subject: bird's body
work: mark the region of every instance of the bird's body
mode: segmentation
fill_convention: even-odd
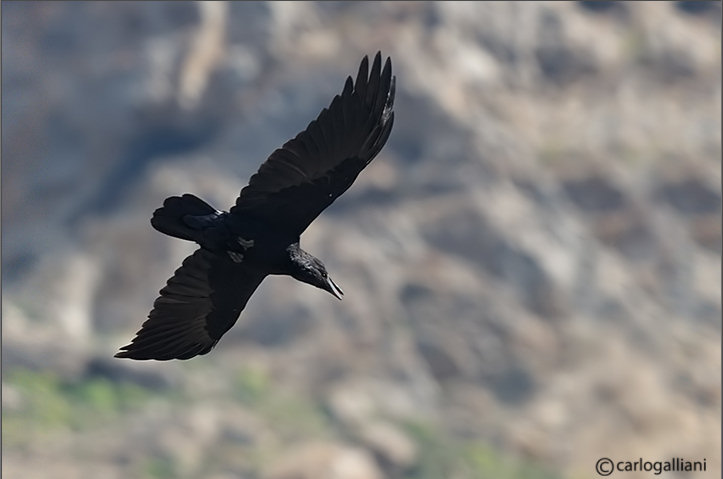
[[[286,251],[289,246],[299,243],[299,237],[277,229],[256,218],[245,218],[225,212],[216,212],[206,215],[185,217],[185,224],[191,225],[196,236],[192,239],[199,244],[202,248],[222,256],[226,255],[233,263],[244,263],[246,267],[258,269],[270,274],[283,274],[288,267],[287,263],[289,256]],[[181,199],[187,198],[191,195],[185,195]],[[194,197],[194,201],[201,201]]]
[[[367,56],[362,60],[356,80],[347,79],[343,91],[307,128],[274,152],[252,177],[229,212],[221,212],[191,194],[168,198],[150,220],[154,228],[168,235],[198,243],[200,248],[186,259],[161,291],[147,320],[130,344],[123,347],[116,357],[136,359],[186,359],[209,352],[228,329],[235,323],[250,297],[267,275],[286,275],[328,291],[340,300],[343,292],[328,275],[322,262],[299,247],[301,234],[320,213],[351,186],[358,175],[372,160],[385,144],[392,127],[395,83],[389,58],[381,67],[381,54],[377,53],[369,73]]]

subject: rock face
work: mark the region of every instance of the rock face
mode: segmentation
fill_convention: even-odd
[[[362,450],[330,444],[316,443],[310,443],[295,448],[291,448],[287,455],[279,461],[265,477],[269,479],[382,479],[381,473],[370,457]]]
[[[413,478],[520,477],[530,469],[556,477],[588,476],[601,454],[616,459],[707,458],[708,471],[720,472],[721,107],[720,4],[715,2],[229,2],[16,2],[3,5],[3,437],[3,473],[9,477],[84,477]],[[322,259],[347,293],[343,302],[286,278],[268,278],[212,355],[185,363],[114,363],[109,357],[141,325],[159,289],[193,247],[153,232],[147,220],[165,197],[190,191],[225,209],[268,154],[302,129],[341,88],[363,54],[391,54],[397,78],[396,122],[388,145],[352,188],[312,225],[302,238],[304,247]]]

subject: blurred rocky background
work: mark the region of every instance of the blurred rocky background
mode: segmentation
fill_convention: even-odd
[[[707,473],[669,473],[666,477],[720,477],[721,369],[721,3],[720,2],[464,2],[235,2],[2,2],[2,470],[5,478],[410,479],[523,478],[595,478],[594,462],[603,455],[618,460],[706,459]],[[355,73],[362,55],[391,54],[397,78],[396,125],[386,148],[349,191],[311,226],[302,239],[306,249],[323,259],[347,294],[343,302],[288,278],[268,278],[213,353],[187,362],[139,363],[111,358],[143,322],[158,291],[193,246],[152,231],[148,218],[167,196],[190,191],[225,209],[268,154],[307,125]]]

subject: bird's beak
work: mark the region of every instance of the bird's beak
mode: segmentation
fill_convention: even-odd
[[[330,276],[328,276],[327,279],[326,290],[332,294],[338,299],[341,300],[344,293],[342,289],[332,280]]]

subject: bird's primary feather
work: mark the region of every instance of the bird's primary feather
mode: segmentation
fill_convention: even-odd
[[[115,356],[121,358],[165,360],[172,359],[185,359],[209,352],[225,332],[233,326],[248,300],[266,275],[238,266],[229,259],[204,249],[199,249],[184,260],[182,265],[169,280],[154,303],[154,307],[134,340]]]
[[[348,77],[344,88],[307,128],[270,155],[243,190],[230,212],[239,215],[252,215],[274,225],[293,230],[297,235],[301,234],[320,213],[349,188],[359,174],[378,153],[388,138],[394,119],[393,106],[395,90],[395,79],[391,73],[391,60],[387,59],[382,70],[381,54],[377,53],[370,73],[367,77],[368,61],[366,56],[362,62],[355,83]]]

